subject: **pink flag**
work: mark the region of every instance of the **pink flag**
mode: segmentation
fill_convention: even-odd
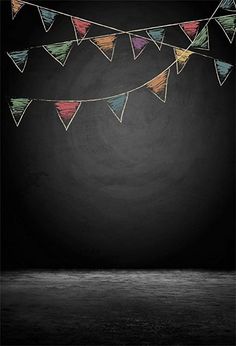
[[[72,121],[80,107],[81,106],[81,102],[75,101],[57,101],[59,102],[55,102],[55,105],[59,118],[63,124],[67,131]]]
[[[183,31],[190,40],[191,41],[195,38],[198,32],[200,23],[199,21],[190,21],[192,22],[187,22],[180,24],[180,26]]]
[[[71,17],[71,19],[74,29],[77,41],[78,45],[79,44],[79,40],[82,40],[86,35],[89,29],[90,29],[91,23],[87,21],[84,21],[74,17]]]

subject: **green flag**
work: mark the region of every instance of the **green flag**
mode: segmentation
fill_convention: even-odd
[[[233,42],[236,30],[236,15],[232,15],[228,16],[222,16],[214,20],[216,20],[216,21],[220,26],[224,32],[230,43],[232,43]]]
[[[26,110],[32,101],[32,100],[25,98],[11,98],[9,103],[9,107],[15,123],[17,127],[18,127],[21,121]]]
[[[203,28],[200,32],[196,37],[192,43],[191,46],[192,47],[200,49],[204,49],[209,50],[209,40],[208,27],[207,25],[203,27]]]
[[[46,45],[43,46],[44,49],[58,62],[63,66],[64,66],[71,50],[72,49],[73,41],[67,41],[65,42],[57,43]]]

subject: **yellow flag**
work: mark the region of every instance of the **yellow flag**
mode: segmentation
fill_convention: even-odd
[[[179,48],[174,48],[174,52],[176,60],[176,66],[177,74],[178,74],[182,71],[189,59],[190,55],[194,53],[194,52],[187,50],[186,50]]]

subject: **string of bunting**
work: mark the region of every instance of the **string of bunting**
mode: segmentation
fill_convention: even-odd
[[[173,48],[175,60],[164,70],[151,80],[131,90],[115,95],[96,99],[78,100],[56,100],[40,99],[18,98],[11,98],[9,102],[9,107],[16,126],[18,127],[27,109],[33,101],[39,101],[50,102],[54,104],[57,114],[66,131],[81,107],[82,103],[98,101],[104,101],[115,116],[122,123],[124,113],[130,93],[145,87],[164,103],[166,101],[169,77],[172,65],[176,65],[177,75],[182,71],[192,54],[197,54],[205,56],[214,60],[214,65],[219,85],[222,86],[228,77],[233,68],[233,65],[206,55],[189,50],[190,47],[209,50],[209,42],[208,23],[213,19],[221,26],[230,43],[232,43],[235,35],[236,27],[236,15],[230,15],[213,17],[219,8],[229,11],[234,11],[236,8],[234,0],[222,0],[215,10],[211,17],[193,21],[163,25],[159,27],[145,28],[148,38],[132,33],[145,30],[139,29],[127,32],[119,30],[118,33],[87,38],[85,38],[89,29],[92,24],[103,26],[113,30],[118,30],[99,23],[91,22],[56,11],[47,9],[43,7],[20,0],[12,0],[12,20],[25,4],[36,6],[38,10],[46,32],[49,31],[54,22],[57,15],[62,14],[71,17],[71,21],[75,30],[76,40],[67,41],[50,44],[7,53],[12,60],[19,71],[23,72],[27,63],[29,50],[35,48],[42,47],[57,61],[63,66],[68,58],[74,42],[80,44],[82,40],[88,39],[101,50],[102,53],[112,62],[117,34],[128,34],[129,36],[134,58],[136,60],[150,41],[154,42],[160,51],[162,45],[164,44]],[[185,49],[164,43],[165,30],[164,26],[179,25],[190,41],[189,46]],[[199,33],[200,21],[206,21],[204,26]]]
[[[137,29],[132,31],[124,31],[99,23],[89,21],[63,13],[43,7],[20,0],[12,0],[12,18],[14,19],[16,15],[24,5],[29,5],[37,7],[41,19],[44,27],[45,31],[49,31],[53,24],[57,15],[61,14],[70,17],[75,33],[76,39],[44,45],[26,48],[21,50],[6,52],[19,71],[23,73],[27,63],[30,50],[42,47],[57,62],[64,67],[75,42],[79,45],[84,40],[88,40],[99,49],[102,54],[111,62],[113,59],[116,43],[117,35],[128,34],[129,36],[134,59],[137,59],[152,40],[160,51],[163,44],[169,46],[164,42],[166,27],[179,26],[190,41],[192,48],[204,50],[209,50],[209,35],[208,26],[205,26],[199,33],[200,23],[209,19],[209,18],[202,19],[185,22],[169,24],[153,27]],[[226,15],[212,18],[219,24],[230,43],[232,43],[236,32],[236,14],[231,15]],[[116,33],[85,38],[92,25],[99,25],[117,31]],[[230,0],[223,0],[220,7],[227,10],[236,9],[235,2]],[[148,37],[145,37],[135,34],[140,31],[145,31]],[[196,54],[206,56],[203,54],[195,52]],[[171,46],[175,49],[180,47]]]
[[[76,40],[69,40],[50,44],[31,47],[22,50],[7,52],[8,55],[20,72],[23,73],[28,59],[29,51],[36,48],[43,48],[60,64],[64,66],[73,47],[73,45]],[[132,49],[134,60],[136,60],[141,54],[149,42],[155,43],[159,50],[161,50],[162,45],[174,48],[181,48],[165,42],[160,36],[159,30],[150,30],[146,32],[152,38],[145,37],[128,32]],[[88,40],[96,46],[104,55],[109,61],[112,61],[114,53],[117,36],[124,33],[117,33],[115,34],[105,35],[86,38],[83,40]],[[236,30],[236,14],[234,15],[222,16],[215,19],[221,26],[230,42],[232,44]],[[197,40],[192,41],[192,48],[205,49],[209,50],[209,38],[208,29],[203,30],[199,35]],[[212,58],[214,57],[197,52],[192,53],[206,57]]]

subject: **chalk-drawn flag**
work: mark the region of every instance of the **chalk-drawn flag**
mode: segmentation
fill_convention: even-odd
[[[147,88],[157,97],[163,102],[166,102],[167,91],[169,74],[170,74],[170,69],[167,69],[161,73],[149,82],[146,85]]]
[[[64,66],[67,60],[71,50],[73,46],[73,41],[64,41],[66,42],[57,43],[46,45],[43,46],[44,49],[58,62],[63,66]]]
[[[134,59],[137,59],[143,51],[149,42],[150,42],[148,38],[132,35],[134,34],[129,34],[130,41],[133,54]]]
[[[87,21],[81,20],[75,17],[71,17],[71,19],[73,26],[77,42],[78,46],[80,44],[82,39],[84,39],[90,28],[91,26],[93,24]]]
[[[26,50],[18,51],[7,52],[7,54],[15,65],[19,71],[23,73],[26,66],[26,65],[28,58],[28,54],[29,50],[27,48]]]
[[[126,93],[116,96],[110,98],[106,101],[110,109],[119,121],[121,124],[122,122],[124,113],[128,98],[128,93]]]
[[[11,0],[12,16],[12,20],[14,19],[17,14],[20,10],[25,4],[23,1],[17,0]]]
[[[202,29],[193,41],[191,45],[191,47],[197,48],[198,49],[202,49],[209,50],[209,38],[208,27],[207,25],[202,28]]]
[[[161,50],[161,49],[165,34],[165,29],[160,27],[161,28],[155,28],[147,30],[146,31],[146,32],[148,35],[153,41],[155,43],[159,50]]]
[[[234,0],[222,0],[219,6],[219,8],[221,8],[225,10],[232,11],[236,11],[236,5]]]
[[[215,20],[220,26],[224,32],[230,43],[232,43],[234,39],[236,31],[236,14],[232,14],[234,15],[223,16],[219,17],[216,19]]]
[[[17,127],[18,127],[28,107],[32,101],[33,100],[31,100],[27,98],[11,98],[9,103],[9,107],[14,121]]]
[[[98,37],[90,40],[103,54],[109,61],[112,61],[114,53],[115,45],[117,36],[115,34],[111,34],[111,35],[104,36],[102,37]]]
[[[46,9],[42,7],[38,7],[38,9],[42,23],[46,32],[48,32],[52,26],[58,13],[54,11]]]
[[[75,101],[57,101],[59,102],[55,102],[55,105],[58,116],[66,130],[67,131],[71,123],[79,109],[81,105],[81,102]]]
[[[177,48],[173,48],[176,61],[176,66],[177,74],[178,74],[182,71],[189,59],[190,55],[194,53],[194,52],[187,50],[186,50],[179,48],[175,47]]]
[[[222,86],[228,77],[233,68],[233,65],[230,64],[219,60],[217,59],[215,59],[214,62],[217,78],[219,82],[220,86]]]
[[[200,23],[199,21],[189,21],[191,22],[186,22],[182,23],[179,25],[182,30],[191,42],[195,38],[198,32]]]

